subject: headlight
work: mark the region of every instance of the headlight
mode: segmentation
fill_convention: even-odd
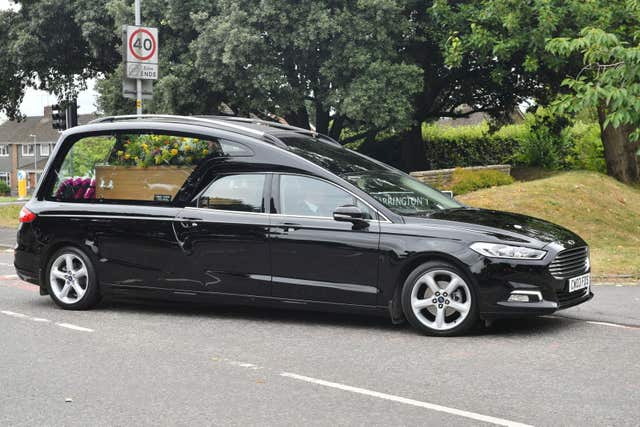
[[[469,247],[480,254],[488,257],[499,258],[533,260],[537,260],[541,259],[546,255],[546,251],[529,248],[525,247],[491,243],[478,242],[473,244]]]

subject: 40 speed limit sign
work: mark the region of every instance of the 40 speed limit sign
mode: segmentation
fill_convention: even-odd
[[[158,33],[157,28],[133,26],[126,26],[126,77],[132,79],[155,80],[158,78]]]

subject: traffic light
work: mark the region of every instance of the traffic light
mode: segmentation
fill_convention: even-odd
[[[51,107],[52,128],[60,130],[64,130],[67,128],[66,115],[65,110],[61,108],[57,103]]]
[[[77,102],[75,99],[74,100],[69,102],[67,105],[67,115],[66,113],[67,121],[67,128],[71,128],[76,126],[78,125]]]

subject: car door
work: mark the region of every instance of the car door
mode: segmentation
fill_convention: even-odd
[[[271,180],[271,174],[238,172],[221,174],[214,177],[211,182],[195,199],[192,206],[188,206],[180,212],[174,225],[177,240],[184,256],[185,263],[182,267],[183,276],[182,281],[188,290],[224,294],[259,296],[269,296],[271,292],[271,283],[268,241],[269,221],[269,214],[266,210],[266,196]]]
[[[274,176],[274,207],[276,211],[271,217],[270,241],[272,268],[273,296],[281,298],[366,305],[375,305],[378,293],[379,225],[376,212],[350,193],[332,183],[315,177],[289,174]],[[358,205],[370,218],[366,227],[357,227],[349,222],[334,221],[332,214],[336,207],[344,205]]]

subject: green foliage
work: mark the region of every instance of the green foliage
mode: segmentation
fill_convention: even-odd
[[[566,159],[566,164],[569,169],[575,169],[588,170],[602,173],[606,173],[606,165],[604,157],[604,149],[601,138],[599,125],[596,123],[586,123],[579,121],[574,124],[569,130],[570,138],[572,142],[572,147],[569,154]]]
[[[563,115],[554,114],[547,110],[539,107],[535,114],[531,114],[527,115],[525,124],[527,131],[520,143],[514,158],[517,163],[527,166],[538,167],[549,169],[559,169],[567,166],[566,159],[569,155],[572,146],[572,142],[568,130],[569,120]]]
[[[95,171],[95,165],[106,162],[109,155],[115,143],[115,138],[111,137],[88,137],[79,141],[72,147],[71,151],[66,157],[61,171],[61,175],[73,177],[73,176],[92,177]]]
[[[511,176],[496,170],[486,169],[488,170],[469,170],[457,168],[453,173],[450,187],[455,195],[460,195],[481,189],[510,184],[514,182],[514,180]]]
[[[427,149],[427,159],[433,169],[508,163],[512,158],[519,144],[523,131],[522,127],[515,126],[505,127],[501,132],[491,133],[489,126],[486,122],[478,125],[454,127],[442,126],[431,124],[423,124],[422,133]]]
[[[11,188],[10,187],[6,182],[2,181],[0,181],[0,194],[2,195],[6,195],[10,193],[11,192]]]
[[[556,108],[561,111],[577,112],[589,108],[605,108],[606,116],[603,127],[610,125],[615,128],[627,125],[635,127],[635,131],[631,135],[631,139],[638,140],[640,136],[640,46],[629,44],[614,34],[598,28],[587,27],[580,32],[580,38],[557,38],[549,41],[547,48],[551,52],[564,57],[578,54],[583,57],[584,67],[576,77],[564,79],[563,84],[572,91],[559,97],[555,104]]]

